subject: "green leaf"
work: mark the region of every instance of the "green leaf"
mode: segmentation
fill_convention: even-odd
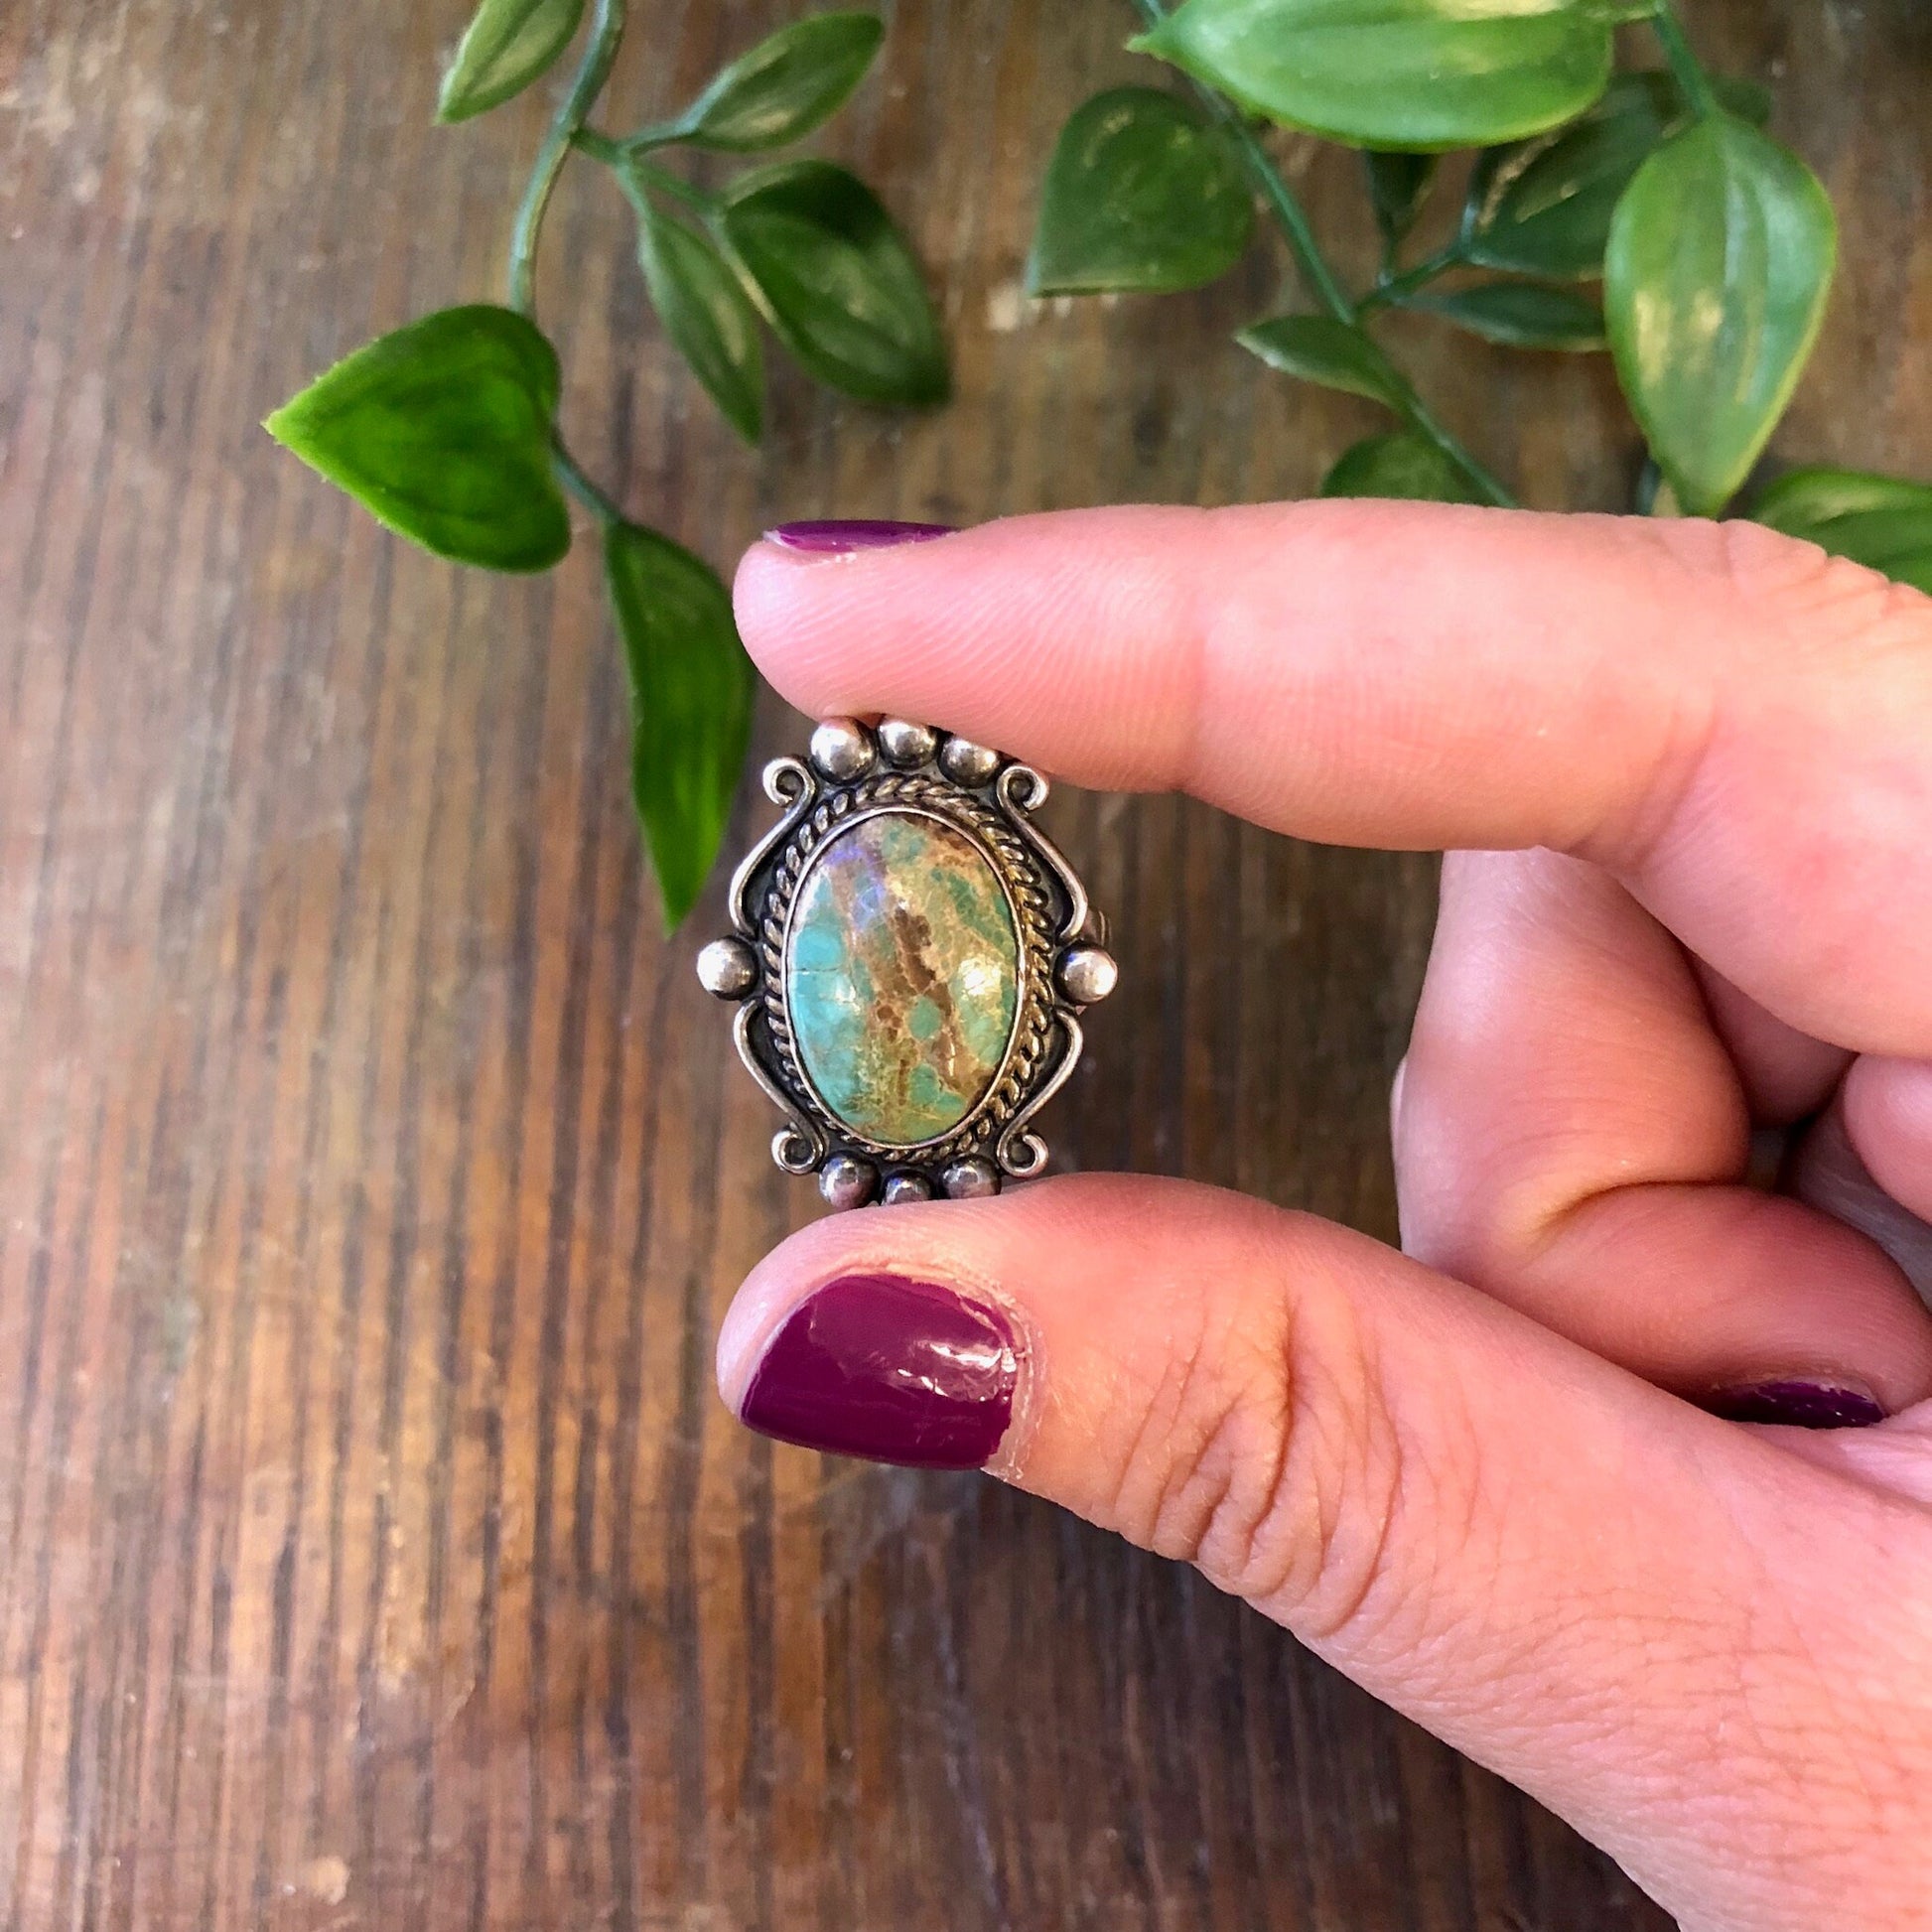
[[[862,12],[837,12],[806,18],[780,30],[727,66],[662,136],[713,149],[742,152],[769,149],[797,140],[823,122],[845,101],[866,72],[882,41],[884,28],[877,16]]]
[[[1773,99],[1769,90],[1759,82],[1738,76],[1714,75],[1710,77],[1714,93],[1721,106],[1736,118],[1760,130],[1766,127],[1771,117]]]
[[[1686,513],[1671,483],[1658,470],[1655,483],[1642,507],[1642,514],[1662,518],[1682,518]]]
[[[1271,119],[1357,146],[1402,150],[1442,150],[1523,138],[1574,117],[1602,92],[1611,71],[1611,28],[1606,10],[1583,0],[1191,0],[1131,46],[1171,62]]]
[[[520,91],[548,69],[575,34],[584,12],[584,0],[481,0],[441,85],[437,111],[438,122],[453,123],[485,111]]]
[[[1577,351],[1599,350],[1605,346],[1604,321],[1599,306],[1568,289],[1534,282],[1495,281],[1473,285],[1443,294],[1411,296],[1404,306],[1435,314],[1487,341],[1509,346]]]
[[[1823,320],[1836,254],[1836,224],[1826,192],[1799,158],[1736,118],[1719,113],[1672,137],[1644,163],[1617,206],[1605,259],[1606,322],[1620,381],[1658,462],[1691,514],[1715,514],[1741,483],[1786,407]]]
[[[721,228],[775,332],[807,370],[821,382],[861,400],[878,404],[923,406],[942,402],[950,389],[945,347],[916,263],[877,197],[849,172],[822,161],[801,161],[755,172],[732,184],[721,207]]]
[[[1369,497],[1470,502],[1478,500],[1463,476],[1436,444],[1417,434],[1404,432],[1368,438],[1346,450],[1324,479],[1318,492],[1325,497]]]
[[[763,374],[758,316],[732,268],[709,242],[680,222],[654,208],[640,193],[634,198],[639,213],[639,261],[653,305],[669,337],[722,412],[743,437],[756,445],[760,434]]]
[[[1402,152],[1368,151],[1363,156],[1373,210],[1386,250],[1392,252],[1411,230],[1436,171],[1437,161],[1433,155]]]
[[[367,507],[383,523],[438,555],[502,571],[540,571],[554,565],[570,547],[570,517],[551,471],[551,437],[560,384],[556,351],[529,320],[506,309],[480,305],[440,311],[372,342],[338,363],[266,420],[268,433]]]
[[[706,563],[658,533],[618,522],[606,530],[604,552],[607,588],[622,639],[629,676],[633,735],[632,791],[655,871],[668,928],[680,923],[701,891],[722,842],[749,739],[755,676],[735,629],[729,593]]]
[[[1397,377],[1380,350],[1363,332],[1326,317],[1298,315],[1278,318],[1240,331],[1235,341],[1272,367],[1306,381],[1399,407],[1401,395]]]
[[[1753,521],[1809,541],[1922,591],[1932,594],[1932,485],[1868,474],[1812,467],[1788,474],[1765,489],[1751,513]]]
[[[1675,491],[1652,457],[1647,455],[1639,474],[1633,496],[1633,510],[1637,515],[1665,518],[1681,517],[1684,513]]]
[[[1156,88],[1122,87],[1095,95],[1074,112],[1059,136],[1044,180],[1039,217],[1027,272],[1028,290],[1036,295],[1113,291],[1166,292],[1200,286],[1231,269],[1246,247],[1252,224],[1252,197],[1238,158],[1224,134],[1190,104]]]
[[[1667,135],[1689,120],[1691,111],[1668,70],[1651,70],[1617,75],[1601,98],[1570,125],[1535,140],[1485,152],[1472,175],[1464,213],[1462,253],[1474,265],[1560,278],[1583,279],[1598,277],[1616,203],[1642,163]],[[1769,98],[1750,83],[1722,79],[1715,83],[1721,98],[1744,119],[1763,118]]]

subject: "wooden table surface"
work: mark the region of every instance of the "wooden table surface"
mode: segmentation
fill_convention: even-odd
[[[721,902],[716,884],[686,935],[662,938],[627,809],[621,677],[590,555],[535,583],[489,580],[397,544],[259,434],[258,418],[338,353],[425,309],[497,294],[507,215],[545,103],[433,130],[434,79],[463,4],[13,0],[0,17],[0,1899],[6,1928],[970,1928],[1602,1932],[1663,1922],[1609,1864],[1528,1801],[1385,1712],[1200,1581],[977,1477],[934,1479],[773,1449],[736,1427],[712,1394],[711,1337],[742,1271],[814,1204],[767,1164],[768,1117],[688,967]],[[1117,498],[1217,501],[1305,491],[1373,412],[1279,381],[1224,340],[1277,300],[1278,251],[1202,296],[1033,311],[1017,293],[1036,180],[1059,121],[1089,89],[1137,72],[1119,0],[899,0],[880,72],[826,142],[878,181],[929,263],[958,358],[957,403],[921,421],[842,407],[781,372],[766,449],[744,452],[660,348],[609,185],[572,171],[547,240],[541,306],[563,345],[573,438],[632,506],[723,563],[770,520],[841,511],[954,518]],[[1051,822],[1116,918],[1124,978],[1054,1134],[1068,1165],[1184,1173],[1392,1232],[1384,1111],[1431,926],[1432,863],[1305,848],[1173,801],[1061,796]],[[1931,26],[1918,0],[1690,0],[1707,53],[1779,88],[1778,124],[1825,172],[1843,215],[1847,257],[1824,347],[1779,449],[1932,475]],[[1637,459],[1600,361],[1503,356],[1416,326],[1402,334],[1426,392],[1538,504],[1621,505]],[[660,111],[791,8],[777,0],[638,6],[612,119]],[[1286,140],[1279,149],[1358,274],[1362,221],[1347,158]],[[795,744],[801,726],[766,699],[759,752]],[[735,843],[768,810],[747,786]]]

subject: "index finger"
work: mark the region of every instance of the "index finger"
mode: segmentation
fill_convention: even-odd
[[[1691,947],[1791,1025],[1853,1048],[1922,1055],[1932,1050],[1932,893],[1923,856],[1932,821],[1932,600],[1754,526],[1492,511],[1443,505],[1327,501],[1221,509],[1118,508],[1017,518],[928,542],[826,559],[756,545],[737,577],[737,613],[749,649],[780,692],[811,715],[887,711],[946,727],[1092,786],[1183,790],[1276,829],[1327,842],[1407,848],[1559,848],[1606,865]]]

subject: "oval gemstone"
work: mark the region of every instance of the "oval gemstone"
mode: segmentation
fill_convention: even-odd
[[[909,1148],[942,1136],[966,1118],[993,1084],[1010,1041],[1018,1000],[1020,947],[1009,901],[991,862],[975,843],[954,827],[918,813],[880,813],[858,821],[827,840],[797,891],[785,957],[785,997],[798,1058],[817,1095],[842,1123],[881,1146]]]

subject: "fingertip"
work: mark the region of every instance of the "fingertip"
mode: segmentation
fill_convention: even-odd
[[[1850,1142],[1871,1176],[1884,1191],[1922,1220],[1932,1220],[1932,1059],[1868,1055],[1853,1062],[1843,1086],[1844,1123]]]
[[[817,1224],[783,1244],[748,1277],[721,1329],[718,1358],[720,1392],[741,1423],[764,1436],[803,1448],[915,1468],[972,1470],[995,1462],[1012,1432],[1030,1350],[1027,1324],[976,1265],[957,1223],[974,1220],[982,1203],[940,1202],[861,1211]],[[912,1224],[937,1217],[955,1223],[950,1232],[918,1231]]]
[[[905,592],[895,567],[906,554],[928,551],[937,539],[971,535],[938,524],[846,520],[781,525],[765,532],[741,558],[733,585],[734,610],[741,637],[764,677],[795,707],[811,716],[869,712],[891,706],[903,658],[904,621],[893,614]],[[957,579],[939,601],[957,607]]]
[[[744,1417],[746,1393],[768,1346],[793,1313],[818,1290],[842,1278],[862,1275],[936,1278],[978,1297],[1004,1301],[985,1264],[983,1223],[988,1211],[1001,1212],[999,1202],[938,1201],[867,1208],[829,1216],[793,1233],[754,1267],[733,1299],[720,1328],[714,1356],[720,1394],[736,1416]]]
[[[792,1234],[756,1264],[735,1294],[719,1330],[713,1354],[719,1393],[734,1415],[742,1415],[744,1394],[759,1359],[776,1328],[815,1283],[837,1269],[842,1221],[852,1217],[838,1216],[815,1222]]]
[[[719,1329],[714,1346],[714,1376],[720,1397],[734,1416],[742,1416],[744,1392],[763,1344],[781,1311],[770,1292],[760,1292],[760,1276],[770,1263],[768,1256],[737,1290]]]
[[[1258,1245],[1283,1219],[1278,1209],[1191,1183],[1093,1173],[1059,1176],[1011,1189],[996,1198],[875,1206],[826,1217],[793,1234],[752,1268],[721,1324],[715,1352],[717,1387],[734,1416],[760,1428],[747,1400],[776,1339],[820,1290],[852,1280],[889,1280],[955,1297],[971,1311],[996,1311],[1035,1383],[1044,1360],[1125,1345],[1119,1324],[1120,1257]],[[1191,1307],[1199,1295],[1185,1271],[1160,1280],[1160,1302]],[[1153,1325],[1157,1335],[1172,1324],[1166,1316]]]
[[[750,546],[739,561],[732,587],[733,608],[740,635],[759,669],[786,698],[792,697],[783,680],[775,646],[789,633],[786,615],[793,587],[786,582],[802,569],[802,561],[763,537]]]

